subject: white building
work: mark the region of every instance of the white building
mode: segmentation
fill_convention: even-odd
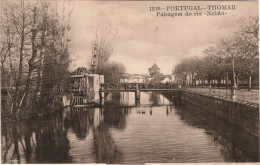
[[[166,82],[170,83],[173,82],[173,77],[171,76],[167,76],[163,78],[160,82],[162,83],[166,83]]]
[[[127,75],[129,76],[121,79],[120,78],[120,82],[123,83],[144,83],[145,81],[145,76],[143,75]]]

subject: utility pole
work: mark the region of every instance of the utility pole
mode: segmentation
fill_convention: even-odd
[[[235,54],[231,53],[232,57],[232,70],[233,80],[233,84],[231,90],[231,99],[236,99],[236,90],[237,88],[235,76],[236,76],[235,73],[235,64],[234,55]],[[228,51],[229,52],[230,52],[229,48]]]

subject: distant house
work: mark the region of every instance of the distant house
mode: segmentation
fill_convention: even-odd
[[[120,79],[120,83],[127,83],[129,78],[129,74],[124,74]]]
[[[134,75],[133,78],[133,83],[144,83],[145,81],[145,79],[143,75]]]
[[[170,75],[164,75],[161,73],[158,74],[153,76],[142,74],[126,74],[120,79],[120,83],[166,83],[166,82],[170,83],[174,81],[174,77]]]
[[[146,79],[145,80],[145,75],[139,74],[127,74],[129,75],[125,76],[122,78],[120,80],[121,83],[145,83]]]
[[[150,76],[148,77],[146,77],[146,82],[151,82],[152,78],[153,79],[155,78]]]
[[[172,76],[167,76],[163,77],[163,79],[159,82],[163,83],[167,83],[168,81],[168,83],[172,82]]]

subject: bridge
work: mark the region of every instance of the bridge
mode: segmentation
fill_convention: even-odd
[[[156,92],[154,91],[163,92],[171,92],[179,90],[177,89],[152,89],[154,88],[146,89],[142,88],[140,89],[138,85],[136,89],[101,89],[99,92],[100,99],[101,101],[103,96],[104,97],[103,93],[104,94],[106,92],[134,92],[135,94],[135,98],[136,100],[140,100],[140,92],[149,92],[151,91]]]
[[[99,102],[103,100],[104,96],[105,96],[104,93],[113,92],[134,92],[135,94],[136,105],[134,106],[138,106],[140,103],[140,92],[172,92],[180,90],[178,89],[151,89],[145,89],[143,88],[141,89],[137,87],[136,89],[124,89],[120,88],[114,89],[104,89],[104,88],[98,91],[97,94],[99,93]],[[82,107],[90,107],[97,106],[97,104],[93,102],[94,103],[86,103],[86,100],[84,96],[73,96],[71,99],[70,104],[74,106],[79,108]],[[132,106],[128,107],[126,108],[132,108],[130,107]]]
[[[103,89],[99,91],[102,92],[135,92],[139,90],[141,92],[157,91],[162,92],[169,92],[179,90],[177,89]]]

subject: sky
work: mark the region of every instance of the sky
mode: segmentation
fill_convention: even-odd
[[[183,58],[203,55],[203,50],[217,43],[221,38],[225,38],[232,35],[235,30],[239,27],[239,19],[248,17],[258,15],[258,3],[255,1],[217,2],[206,2],[154,1],[76,1],[72,1],[73,8],[72,19],[72,37],[74,50],[72,56],[74,60],[72,68],[81,67],[89,67],[92,51],[92,43],[95,38],[95,31],[98,20],[104,20],[110,23],[112,28],[117,31],[117,37],[113,40],[114,48],[109,61],[121,63],[125,66],[127,73],[131,73],[148,74],[148,68],[155,63],[161,68],[161,72],[165,74],[171,74],[173,69]],[[156,13],[148,11],[150,6],[197,5],[206,6],[207,4],[214,5],[212,4],[236,5],[236,10],[227,12],[227,15],[223,16],[179,17],[156,17]],[[100,13],[106,16],[101,18]]]

